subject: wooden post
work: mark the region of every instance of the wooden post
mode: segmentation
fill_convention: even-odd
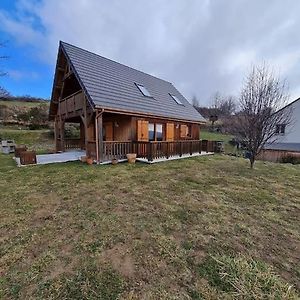
[[[58,152],[59,150],[59,129],[58,118],[56,115],[54,125],[54,131],[55,147],[55,152]]]
[[[84,94],[83,101],[83,114],[82,119],[84,127],[85,143],[85,149],[87,149],[88,145],[88,130],[87,125],[88,127],[87,120],[87,103],[85,95]]]
[[[182,151],[183,153],[182,145],[182,141],[180,141],[179,144],[179,156],[182,157]]]
[[[82,149],[86,149],[85,136],[85,126],[82,120],[80,120],[80,148]]]
[[[65,129],[65,121],[60,118],[60,123],[59,121],[60,125],[60,151],[63,151],[64,153],[65,149],[65,131],[64,133]]]
[[[148,148],[147,150],[148,154],[148,161],[153,161],[152,145],[152,143],[150,142],[148,142],[147,147],[148,145],[147,149]]]
[[[97,127],[98,139],[98,149],[99,153],[98,158],[99,156],[99,162],[103,162],[104,158],[103,145],[103,115],[102,113],[98,115],[97,123],[98,129]]]
[[[202,148],[202,142],[203,141],[199,140],[199,154],[201,154]]]
[[[166,158],[168,159],[170,155],[169,152],[169,142],[166,142],[166,147],[167,147],[166,151],[167,149],[166,154]]]
[[[193,153],[193,143],[194,142],[190,141],[190,152],[189,150],[191,156]]]

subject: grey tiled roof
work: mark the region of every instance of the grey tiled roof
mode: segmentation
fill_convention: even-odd
[[[134,113],[139,113],[171,118],[200,122],[205,120],[179,92],[172,84],[168,82],[98,55],[61,41],[60,45],[74,69],[77,78],[95,106],[102,108],[117,110],[125,110]],[[144,96],[137,87],[136,84],[140,84],[147,88],[153,98]],[[169,94],[176,95],[184,105],[180,105],[175,102]]]
[[[274,150],[291,151],[299,151],[300,153],[300,143],[275,143],[271,144],[266,144],[264,148],[265,149],[270,150]]]

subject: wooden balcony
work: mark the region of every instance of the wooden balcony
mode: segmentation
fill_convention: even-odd
[[[68,115],[72,114],[73,115],[82,110],[84,101],[83,100],[83,93],[81,90],[67,97],[60,100],[59,105],[59,114],[62,115]]]

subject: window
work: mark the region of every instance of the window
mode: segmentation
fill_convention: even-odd
[[[164,125],[160,124],[149,123],[148,126],[148,131],[149,141],[162,141],[163,139],[163,126]]]
[[[149,141],[154,141],[155,139],[155,125],[153,123],[149,123],[148,126],[148,131]]]
[[[136,84],[136,85],[143,95],[148,97],[152,97],[150,93],[144,86],[140,84]]]
[[[163,125],[161,124],[156,124],[156,141],[162,141],[163,139]]]
[[[180,105],[184,105],[183,104],[179,99],[177,96],[170,94],[169,94],[176,103]]]
[[[280,135],[284,135],[285,134],[285,130],[286,126],[285,124],[277,124],[276,127],[275,133]]]

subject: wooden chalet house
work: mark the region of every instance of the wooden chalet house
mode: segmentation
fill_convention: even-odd
[[[203,146],[199,140],[200,124],[204,122],[203,118],[172,84],[168,82],[90,52],[64,42],[60,42],[59,47],[49,114],[49,118],[55,122],[55,135],[56,151],[65,151],[69,149],[82,149],[86,151],[87,156],[91,157],[98,163],[108,161],[114,158],[121,159],[126,158],[127,153],[137,153],[138,157],[151,160],[201,152]],[[65,122],[80,123],[80,139],[66,139],[64,131]]]

